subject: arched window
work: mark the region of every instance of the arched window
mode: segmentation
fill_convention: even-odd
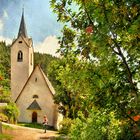
[[[33,98],[39,98],[38,95],[33,95]]]
[[[18,62],[22,62],[23,60],[23,55],[22,51],[19,51],[18,53],[17,60]]]

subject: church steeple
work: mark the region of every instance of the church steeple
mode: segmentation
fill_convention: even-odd
[[[18,34],[18,37],[22,35],[23,37],[27,37],[27,32],[25,23],[24,18],[24,10],[23,8],[21,21],[20,24],[20,26]]]

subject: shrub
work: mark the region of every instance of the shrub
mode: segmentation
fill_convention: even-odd
[[[14,123],[15,123],[19,115],[19,111],[16,105],[14,104],[16,103],[10,103],[5,107],[4,111],[4,115],[5,113],[8,117],[9,122]]]
[[[5,114],[1,113],[0,114],[0,121],[7,122],[8,120],[8,118]]]
[[[62,122],[60,123],[61,127],[59,130],[59,133],[64,134],[68,134],[70,130],[70,128],[73,122],[70,118],[64,118]]]
[[[86,121],[81,121],[81,119],[75,119],[74,124],[72,124],[70,131],[70,137],[74,140],[94,140],[102,140],[106,139],[110,140],[114,140],[118,139],[118,137],[121,133],[120,121],[115,118],[115,113],[113,112],[110,113],[105,110],[100,110],[102,111],[97,110],[93,110],[90,115],[87,119]]]

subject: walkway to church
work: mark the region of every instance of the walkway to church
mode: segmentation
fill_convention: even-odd
[[[57,131],[53,131],[47,130],[46,134],[45,132],[44,134],[44,130],[42,129],[29,128],[15,125],[7,124],[13,128],[14,129],[7,129],[3,130],[4,135],[5,134],[9,134],[13,136],[13,140],[55,140],[55,136],[56,137],[58,136],[57,132],[58,133]]]

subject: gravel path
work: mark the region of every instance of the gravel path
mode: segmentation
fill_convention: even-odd
[[[5,134],[9,134],[13,136],[13,140],[54,140],[56,136],[57,137],[58,136],[57,131],[53,131],[47,130],[46,134],[45,132],[44,134],[44,130],[42,129],[29,128],[21,126],[14,125],[10,124],[3,123],[3,124],[11,126],[14,129],[4,129],[3,132]]]

